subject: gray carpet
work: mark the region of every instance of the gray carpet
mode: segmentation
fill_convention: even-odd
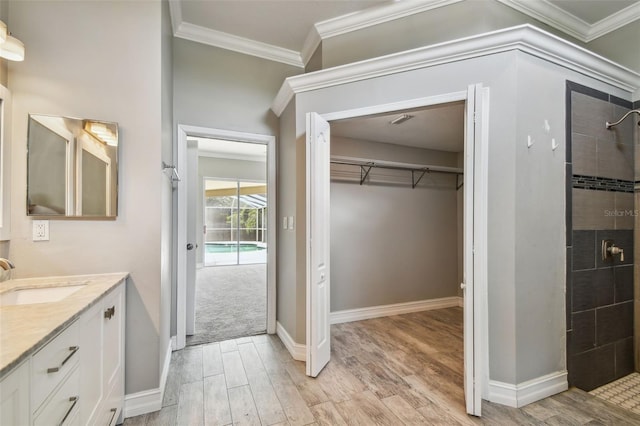
[[[266,333],[266,264],[208,267],[197,270],[196,277],[196,315],[195,334],[187,337],[187,345],[195,345],[225,340],[245,336]]]

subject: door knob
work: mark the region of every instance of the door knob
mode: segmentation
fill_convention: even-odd
[[[194,246],[192,243],[188,243],[186,247],[188,251],[189,250],[191,250],[195,247]]]

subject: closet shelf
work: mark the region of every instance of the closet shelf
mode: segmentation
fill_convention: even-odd
[[[405,170],[411,172],[412,182],[412,188],[416,187],[424,176],[428,173],[437,173],[452,174],[456,175],[456,185],[458,190],[462,185],[458,183],[458,176],[463,176],[463,169],[459,168],[440,166],[416,164],[366,159],[360,158],[337,156],[331,156],[330,163],[333,164],[355,166],[360,167],[360,185],[363,185],[371,170],[375,168],[394,170]]]

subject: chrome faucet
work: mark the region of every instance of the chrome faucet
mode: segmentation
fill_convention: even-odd
[[[3,258],[0,258],[0,282],[6,281],[10,279],[11,279],[11,271],[16,268],[15,267],[13,263],[7,259]]]

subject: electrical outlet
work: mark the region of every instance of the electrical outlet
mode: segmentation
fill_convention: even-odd
[[[49,220],[33,220],[33,241],[49,241]]]

